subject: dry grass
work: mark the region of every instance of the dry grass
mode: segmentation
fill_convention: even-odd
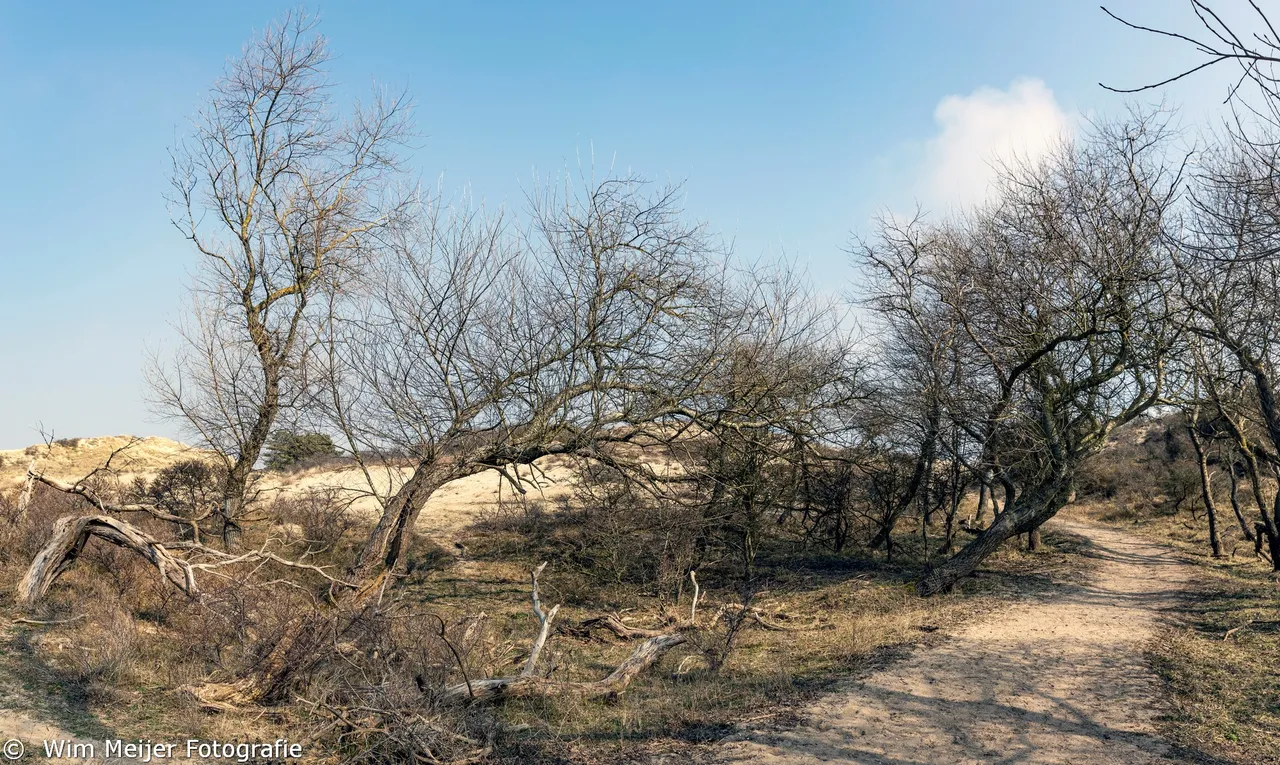
[[[901,564],[887,567],[881,560],[856,556],[792,555],[764,561],[761,570],[766,586],[751,602],[771,614],[787,614],[796,625],[819,620],[820,630],[781,632],[746,626],[719,672],[711,671],[697,644],[723,639],[723,627],[712,629],[667,656],[658,668],[613,699],[551,698],[510,703],[502,710],[506,725],[521,732],[505,737],[510,761],[581,762],[644,761],[659,754],[690,758],[743,722],[788,724],[801,704],[837,684],[881,665],[907,646],[939,640],[960,623],[990,612],[1057,578],[1076,576],[1081,565],[1069,536],[1049,533],[1040,553],[1024,553],[1012,544],[990,561],[977,577],[966,579],[952,594],[923,600],[914,594],[911,582],[918,568],[906,549],[898,553]],[[541,552],[526,539],[522,555],[492,536],[472,542],[479,557],[432,573],[411,585],[416,596],[438,608],[482,610],[491,616],[493,664],[472,669],[477,676],[516,672],[536,625],[529,609],[527,573]],[[586,638],[570,629],[585,618],[618,611],[632,625],[655,628],[687,612],[688,596],[678,604],[564,568],[549,568],[543,576],[543,603],[562,603],[559,629],[548,644],[545,664],[556,678],[573,681],[600,679],[635,646],[599,635]],[[742,595],[727,577],[717,582],[713,570],[701,573],[708,587],[701,613],[712,613],[718,605],[741,602]]]
[[[923,563],[924,544],[904,525],[892,566],[878,553],[825,554],[797,546],[796,538],[781,534],[762,550],[750,604],[794,625],[818,621],[819,630],[770,631],[748,623],[735,637],[723,667],[710,669],[729,636],[723,622],[699,632],[616,699],[565,698],[527,700],[501,708],[497,756],[515,762],[639,760],[662,752],[693,756],[741,722],[787,724],[800,704],[841,681],[876,667],[905,646],[943,639],[951,628],[1079,571],[1071,537],[1047,532],[1043,551],[1025,554],[1011,543],[950,595],[920,600],[910,588]],[[131,737],[298,738],[317,727],[301,707],[254,708],[210,714],[179,688],[227,676],[244,662],[245,645],[261,639],[275,617],[293,608],[288,597],[239,598],[205,609],[192,608],[135,556],[95,543],[59,583],[38,617],[56,620],[83,616],[63,625],[15,627],[6,638],[0,674],[26,683],[21,702],[78,735]],[[445,541],[462,540],[467,557],[458,560],[423,538],[416,543],[408,574],[389,595],[407,612],[437,615],[454,629],[482,611],[486,616],[476,642],[462,650],[463,668],[443,653],[430,629],[407,636],[435,652],[423,665],[432,684],[518,672],[536,627],[529,605],[528,570],[544,559],[553,561],[542,580],[544,604],[564,604],[542,666],[555,678],[572,681],[600,679],[635,645],[571,629],[585,619],[614,612],[636,626],[657,627],[687,615],[689,596],[574,563],[553,527],[577,520],[544,502],[512,523],[465,524],[485,517],[494,487],[479,480],[451,488],[440,503],[471,508],[451,521]],[[335,515],[319,494],[296,491],[274,506],[270,522],[248,532],[243,544],[256,545],[269,533],[297,556],[309,549],[320,561],[342,566],[365,531],[363,514]],[[26,523],[5,546],[10,556],[0,562],[6,587],[11,586],[56,517],[85,509],[69,498],[40,489]],[[727,561],[702,567],[703,615],[743,600],[736,562]],[[928,547],[936,550],[940,530],[931,528]],[[332,674],[317,681],[331,690],[338,681]],[[3,592],[0,611],[13,613]]]
[[[1158,424],[1141,433],[1122,434],[1106,459],[1108,472],[1130,476],[1113,497],[1094,496],[1084,509],[1090,516],[1175,547],[1199,572],[1176,620],[1147,651],[1149,661],[1165,681],[1176,712],[1167,722],[1166,733],[1174,740],[1234,763],[1280,763],[1280,628],[1280,583],[1267,562],[1253,557],[1253,544],[1244,539],[1232,512],[1222,476],[1218,476],[1217,501],[1224,558],[1212,559],[1206,522],[1198,494],[1178,508],[1176,483],[1159,478],[1194,469],[1186,449],[1172,449],[1176,456],[1164,454],[1164,427]],[[1247,511],[1256,514],[1245,486],[1240,487]]]
[[[1280,608],[1277,604],[1275,583],[1252,567],[1238,566],[1206,567],[1194,601],[1188,606],[1183,627],[1170,629],[1150,651],[1152,663],[1171,688],[1177,714],[1171,722],[1172,734],[1180,741],[1241,763],[1280,763],[1280,668],[1275,659],[1280,650]]]
[[[779,554],[762,559],[762,589],[754,593],[751,604],[799,624],[819,620],[821,629],[793,632],[769,631],[749,624],[740,632],[723,668],[711,672],[703,651],[725,637],[723,625],[702,632],[615,699],[562,698],[527,700],[504,706],[497,756],[513,762],[572,762],[635,761],[663,752],[692,757],[742,722],[788,724],[799,704],[841,681],[877,667],[905,646],[944,639],[948,630],[1050,582],[1049,570],[1068,577],[1078,566],[1069,537],[1046,534],[1046,548],[1032,555],[1011,545],[950,595],[921,600],[910,588],[919,565],[909,538],[890,567],[878,557]],[[175,605],[160,602],[169,596],[148,567],[124,554],[104,549],[68,572],[42,616],[55,620],[85,613],[85,618],[66,624],[18,629],[11,639],[8,672],[21,674],[33,686],[58,690],[32,706],[78,734],[153,738],[169,735],[244,739],[301,733],[308,723],[300,710],[205,712],[179,687],[205,679],[226,636]],[[437,613],[451,624],[482,611],[487,615],[482,641],[463,656],[470,678],[518,672],[536,625],[529,606],[528,571],[543,551],[525,541],[521,553],[512,554],[513,541],[485,528],[467,541],[474,554],[464,560],[451,559],[423,543],[398,596],[410,610]],[[543,576],[543,602],[564,604],[543,662],[554,678],[590,681],[604,676],[635,646],[627,641],[578,634],[570,628],[592,616],[616,611],[634,625],[655,627],[686,613],[688,597],[678,604],[631,585],[601,582],[584,572],[553,566]],[[731,574],[705,569],[703,615],[742,599]],[[211,645],[190,645],[192,635],[208,634]],[[454,682],[463,680],[457,666],[442,669]]]

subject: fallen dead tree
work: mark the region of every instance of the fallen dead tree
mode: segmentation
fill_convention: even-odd
[[[439,698],[446,703],[473,701],[498,702],[510,698],[544,695],[566,695],[607,696],[620,694],[636,677],[654,664],[669,650],[688,641],[682,634],[653,634],[653,631],[630,627],[613,615],[586,621],[583,626],[600,624],[622,637],[649,636],[647,640],[618,665],[614,671],[600,681],[574,682],[554,680],[537,674],[537,662],[550,634],[552,623],[560,608],[558,604],[548,612],[542,611],[538,578],[548,564],[544,562],[531,571],[531,597],[534,614],[540,626],[520,675],[479,680],[471,680],[447,688]]]
[[[496,702],[511,698],[544,695],[564,695],[607,696],[621,694],[635,678],[654,664],[669,650],[684,643],[688,640],[681,633],[649,638],[629,656],[608,676],[598,681],[580,682],[559,681],[534,675],[523,675],[474,681],[449,687],[440,697],[444,702],[483,701]]]
[[[198,596],[195,572],[212,570],[244,563],[272,563],[289,568],[309,570],[339,588],[355,589],[355,585],[330,575],[321,567],[289,560],[263,548],[234,555],[191,542],[178,542],[167,545],[127,522],[110,516],[65,516],[55,521],[50,539],[35,557],[18,585],[18,602],[25,605],[33,604],[45,595],[54,582],[78,559],[88,541],[94,537],[136,553],[157,569],[161,577],[190,597]],[[174,555],[176,551],[208,559],[195,561]]]
[[[533,642],[521,673],[513,676],[468,681],[448,687],[439,697],[446,704],[473,701],[498,702],[511,698],[552,695],[575,695],[591,697],[612,696],[622,693],[635,678],[658,662],[665,653],[690,641],[683,631],[699,630],[698,609],[701,591],[695,572],[690,572],[694,595],[687,619],[678,619],[661,630],[630,626],[615,614],[589,618],[566,631],[580,635],[589,634],[593,628],[603,628],[623,639],[646,639],[607,676],[597,681],[573,682],[550,679],[537,673],[537,663],[552,629],[552,623],[560,608],[559,604],[546,613],[542,610],[538,578],[547,566],[545,562],[531,571],[531,597],[534,614],[539,622],[539,631]],[[797,625],[777,623],[764,610],[748,605],[730,604],[718,608],[706,622],[708,628],[734,613],[739,621],[753,623],[767,630],[793,632],[823,629],[829,626],[816,620],[809,624]],[[775,617],[786,619],[785,615],[776,613]]]
[[[56,520],[50,539],[38,553],[20,581],[17,594],[19,604],[32,604],[44,596],[55,580],[74,563],[91,537],[97,537],[114,545],[134,551],[156,567],[162,577],[191,597],[196,591],[194,572],[187,562],[174,556],[162,543],[124,521],[107,516],[69,516]]]

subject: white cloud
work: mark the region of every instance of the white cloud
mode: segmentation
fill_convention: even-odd
[[[1052,91],[1040,79],[1022,78],[1013,82],[1007,91],[984,86],[967,95],[948,95],[940,101],[934,113],[941,132],[927,142],[920,196],[930,204],[942,206],[978,204],[985,199],[995,174],[993,163],[1018,157],[1036,158],[1050,148],[1057,139],[1071,131],[1071,122],[1057,103]]]

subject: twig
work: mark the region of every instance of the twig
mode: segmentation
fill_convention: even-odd
[[[77,621],[86,617],[85,613],[65,619],[51,620],[39,620],[24,618],[15,618],[11,621],[16,624],[24,624],[40,626],[48,626],[65,624]]]
[[[1242,624],[1229,630],[1224,634],[1223,642],[1226,642],[1234,633],[1251,625],[1255,621],[1251,619]]]
[[[536,663],[549,635],[552,623],[560,608],[559,604],[552,608],[549,613],[543,613],[541,605],[538,582],[538,577],[547,565],[545,561],[531,571],[531,586],[533,611],[540,624],[540,630],[531,647],[530,652],[521,676],[533,676],[536,670]]]

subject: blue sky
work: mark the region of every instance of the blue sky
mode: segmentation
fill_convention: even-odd
[[[420,133],[412,168],[427,182],[517,206],[536,172],[545,177],[587,162],[686,183],[688,211],[733,240],[745,258],[786,256],[802,264],[822,287],[838,292],[857,278],[842,249],[879,209],[971,201],[988,153],[1078,122],[1079,115],[1116,113],[1125,102],[1096,83],[1143,84],[1196,61],[1190,51],[1119,27],[1092,3],[997,0],[885,2],[707,3],[323,3],[312,5],[336,55],[332,75],[345,95],[364,94],[374,81],[411,92]],[[175,425],[155,421],[146,410],[142,372],[147,349],[165,349],[196,257],[170,224],[165,204],[168,152],[225,64],[251,35],[294,3],[28,3],[0,2],[0,337],[0,450],[36,443],[39,423],[63,437],[129,433],[180,436]],[[1229,75],[1211,71],[1167,91],[1192,126],[1213,118]],[[1168,0],[1114,0],[1111,9],[1145,22],[1191,28],[1188,7]]]

